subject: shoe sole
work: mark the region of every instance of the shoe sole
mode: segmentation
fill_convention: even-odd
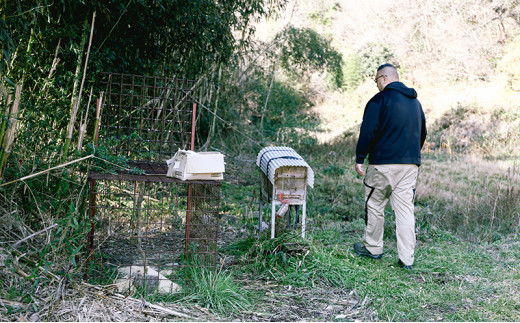
[[[354,250],[357,254],[361,256],[365,256],[370,257],[374,259],[378,259],[382,258],[382,254],[376,255],[364,253],[360,252],[356,250]]]
[[[398,262],[398,266],[399,266],[404,269],[412,270],[412,266],[410,265],[404,265],[401,261],[400,259]]]

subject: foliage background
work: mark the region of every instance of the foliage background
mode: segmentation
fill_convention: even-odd
[[[418,231],[425,243],[437,240],[444,244],[462,239],[466,242],[516,241],[520,220],[520,197],[517,147],[520,141],[520,66],[520,6],[516,0],[399,1],[191,0],[118,0],[108,1],[0,0],[0,111],[2,118],[0,159],[6,163],[2,184],[93,153],[94,104],[88,104],[90,94],[99,95],[95,85],[101,71],[184,77],[200,80],[200,107],[197,119],[197,147],[201,150],[218,150],[226,153],[227,170],[223,193],[222,214],[238,217],[257,206],[257,171],[253,161],[261,148],[268,145],[291,145],[305,158],[317,173],[316,186],[309,194],[308,200],[314,236],[311,244],[316,262],[307,263],[312,284],[322,282],[344,287],[357,282],[351,266],[337,274],[333,269],[345,259],[359,266],[335,245],[328,255],[316,251],[330,239],[345,232],[358,232],[363,210],[361,179],[353,171],[355,145],[365,103],[376,91],[372,78],[376,67],[388,61],[398,66],[403,82],[417,89],[426,114],[429,131],[417,193]],[[9,244],[57,223],[57,230],[49,230],[19,250],[9,250],[12,259],[24,254],[35,277],[44,269],[72,273],[79,268],[86,229],[86,179],[89,163],[80,163],[52,173],[0,187],[0,221],[8,233],[4,238]],[[98,148],[96,155],[117,163],[125,161]],[[262,255],[275,264],[281,258],[249,250],[248,256]],[[392,239],[392,216],[389,210],[385,235]],[[333,276],[316,276],[312,268],[331,270]],[[298,268],[302,262],[298,257],[280,268]],[[21,90],[18,113],[13,114],[17,86]],[[253,264],[258,273],[268,275],[262,261]],[[30,299],[29,294],[17,295],[12,283],[5,293]],[[255,222],[251,218],[244,230],[254,235]],[[79,146],[81,123],[86,125],[85,141]],[[447,261],[438,259],[429,265],[432,272]],[[286,281],[304,284],[292,271]],[[504,320],[499,311],[487,318]],[[481,318],[470,314],[452,319]],[[404,320],[416,320],[422,317],[398,316]],[[458,268],[465,274],[475,269]],[[341,238],[338,245],[352,241]],[[92,26],[92,45],[89,39]]]

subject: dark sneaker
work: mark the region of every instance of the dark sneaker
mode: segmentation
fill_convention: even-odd
[[[405,265],[399,258],[398,265],[399,267],[403,267],[402,268],[411,270],[412,268],[412,266],[410,265]]]
[[[382,256],[382,254],[373,254],[369,251],[366,248],[363,244],[359,243],[355,243],[354,246],[354,250],[358,255],[372,257],[370,258],[376,259],[380,259]]]

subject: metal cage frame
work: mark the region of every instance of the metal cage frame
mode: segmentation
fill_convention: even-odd
[[[97,108],[103,112],[95,130],[95,144],[104,145],[114,156],[123,156],[130,160],[127,168],[117,167],[108,171],[97,166],[89,172],[89,217],[91,225],[87,243],[88,256],[87,264],[104,266],[107,261],[116,266],[129,266],[130,276],[138,265],[144,268],[145,278],[151,286],[162,279],[188,279],[175,274],[184,268],[195,266],[216,268],[217,259],[218,223],[221,181],[184,181],[166,176],[168,168],[166,162],[178,149],[194,149],[195,127],[197,102],[195,98],[196,82],[190,80],[122,74],[104,74],[102,84],[106,90],[98,100]],[[157,271],[157,277],[145,276],[152,265]]]

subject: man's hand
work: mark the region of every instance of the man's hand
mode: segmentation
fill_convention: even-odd
[[[356,163],[355,168],[357,173],[361,176],[365,176],[365,173],[363,169],[363,164],[360,164]]]

